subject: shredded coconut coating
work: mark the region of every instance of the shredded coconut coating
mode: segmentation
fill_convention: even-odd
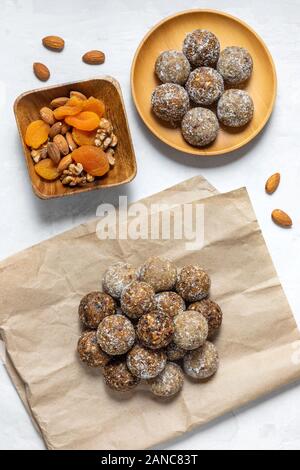
[[[219,99],[224,91],[224,84],[222,76],[215,70],[211,68],[207,67],[199,67],[192,71],[190,75],[186,84],[186,89],[191,100],[195,103],[199,105],[208,106],[212,104]]]
[[[96,368],[99,367],[103,367],[109,362],[110,358],[104,351],[102,351],[97,341],[96,331],[85,331],[80,337],[78,343],[78,351],[81,361],[88,365],[90,367]]]
[[[245,82],[251,75],[253,68],[253,61],[251,56],[249,52],[243,47],[232,46],[230,47],[226,47],[221,53],[217,64],[217,68],[218,72],[222,75],[225,82],[230,85],[236,85]]]
[[[176,316],[179,312],[186,309],[185,301],[176,293],[171,291],[160,292],[160,293],[156,294],[155,299],[155,309],[160,313],[166,314],[172,317],[172,318]]]
[[[139,384],[140,380],[139,378],[134,376],[129,370],[124,359],[120,359],[111,361],[108,365],[104,367],[103,372],[104,379],[107,386],[116,391],[121,392],[125,392],[133,389]]]
[[[219,364],[219,359],[217,350],[213,343],[206,341],[204,345],[198,349],[188,352],[184,358],[184,370],[186,374],[193,378],[198,379],[206,379],[212,376],[217,371]]]
[[[203,345],[207,338],[208,334],[208,325],[207,321],[203,315],[196,311],[191,310],[187,310],[180,313],[175,317],[174,322],[174,326],[175,328],[173,340],[180,348],[187,350],[191,350],[196,349]]]
[[[238,89],[229,89],[223,94],[218,103],[217,112],[218,117],[221,122],[225,125],[231,127],[240,127],[246,125],[252,119],[254,111],[254,106],[252,98],[250,96],[246,91]]]
[[[103,288],[105,292],[106,292],[116,299],[120,298],[123,290],[126,286],[136,279],[136,275],[135,268],[131,264],[122,262],[118,262],[108,268],[104,275],[103,282]]]
[[[181,124],[181,128],[182,134],[184,138],[189,144],[197,147],[201,147],[205,146],[209,144],[215,140],[218,134],[219,128],[219,124],[217,118],[214,113],[210,110],[205,108],[198,107],[192,109],[187,112],[183,119]]]
[[[189,62],[186,57],[182,52],[174,50],[169,50],[161,53],[158,57],[155,64],[155,72],[160,81],[164,83],[173,83],[181,85],[184,85],[186,82],[190,73],[190,66]]]
[[[221,326],[222,322],[222,311],[219,305],[215,302],[210,299],[203,299],[203,300],[193,303],[189,306],[189,310],[194,310],[200,312],[206,319],[208,323],[208,339],[210,339],[214,336]]]
[[[79,305],[79,317],[82,323],[89,328],[96,329],[101,321],[107,316],[110,315],[115,314],[116,310],[116,305],[114,299],[109,295],[105,293],[95,291],[91,292],[83,297]]]
[[[201,300],[208,296],[209,291],[210,287],[210,279],[207,273],[198,265],[187,265],[182,268],[179,272],[177,282],[175,287],[178,294],[185,300],[189,302],[193,302]]]
[[[179,392],[182,388],[184,383],[184,377],[183,373],[181,369],[176,363],[168,362],[165,368],[157,377],[150,381],[150,389],[152,393],[156,396],[164,398],[168,398],[173,396]]]
[[[155,293],[153,288],[148,284],[144,282],[134,281],[126,287],[123,291],[121,297],[121,308],[123,312],[129,317],[133,319],[137,319],[149,311],[153,309],[155,301]]]
[[[166,83],[156,87],[152,94],[151,99],[151,103],[152,109],[156,116],[163,120],[171,123],[175,125],[182,120],[183,117],[189,108],[190,104],[188,95],[185,89],[181,86],[177,84]]]
[[[172,342],[167,346],[166,350],[168,361],[176,361],[182,359],[187,352],[188,351],[184,349],[179,347],[176,343]]]
[[[172,340],[173,335],[174,331],[174,327],[173,320],[167,315],[161,314],[155,311],[152,311],[142,316],[139,320],[137,327],[137,336],[141,343],[146,347],[153,349],[158,349],[166,347]]]
[[[170,261],[166,259],[158,257],[150,257],[142,264],[138,270],[138,276],[139,280],[147,283],[151,285],[156,292],[172,290],[175,284],[177,277],[177,269],[175,265]]]
[[[131,349],[127,355],[127,366],[133,375],[146,380],[151,379],[155,377],[160,373],[161,373],[165,366],[167,360],[165,351],[154,351],[137,344]]]
[[[197,29],[192,32],[188,33],[184,40],[183,47],[183,52],[191,64],[195,67],[203,66],[214,67],[218,60],[220,52],[220,44],[216,36],[211,32],[207,30],[203,29]]]
[[[120,355],[126,353],[133,345],[135,341],[135,331],[133,326],[129,319],[123,315],[117,314],[112,316],[106,317],[100,324],[97,331],[97,339],[100,346],[107,354],[114,355]]]

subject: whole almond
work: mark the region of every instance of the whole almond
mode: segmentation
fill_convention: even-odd
[[[51,108],[54,109],[58,107],[63,106],[66,104],[69,99],[68,97],[60,97],[53,99],[50,103]]]
[[[48,80],[50,76],[50,72],[47,66],[41,63],[34,63],[33,65],[33,69],[34,73],[38,79],[42,81],[46,81]]]
[[[70,97],[76,97],[83,100],[87,100],[87,97],[82,93],[78,91],[71,91],[70,93]]]
[[[68,154],[69,152],[69,146],[66,139],[63,135],[59,134],[57,134],[53,139],[53,141],[57,146],[59,149],[60,153],[64,156]]]
[[[47,36],[42,39],[42,43],[46,48],[56,52],[59,52],[63,50],[65,43],[65,42],[61,37],[57,36],[49,35],[51,36]]]
[[[72,136],[71,132],[68,131],[65,136],[67,142],[70,150],[72,153],[77,147],[77,145],[74,140]]]
[[[61,131],[61,134],[64,135],[72,128],[68,125],[69,124],[63,123]]]
[[[60,161],[61,156],[60,155],[60,151],[57,145],[53,142],[49,142],[47,146],[47,149],[48,155],[51,159],[55,165],[58,165]]]
[[[56,135],[61,133],[62,126],[63,126],[62,122],[59,121],[55,123],[51,126],[49,133],[49,136],[52,140]]]
[[[292,220],[288,214],[283,211],[279,209],[275,209],[272,213],[272,220],[278,225],[282,227],[288,228],[292,226]]]
[[[91,65],[98,65],[104,63],[105,59],[105,55],[103,52],[96,50],[92,50],[85,53],[82,58],[83,62],[84,62]]]
[[[40,115],[43,121],[50,125],[51,127],[55,122],[55,118],[53,112],[50,108],[46,107],[44,107],[40,109]]]
[[[270,176],[266,182],[265,187],[265,189],[268,194],[272,194],[275,192],[279,185],[280,181],[280,173],[276,173],[271,176]]]
[[[58,166],[57,169],[60,172],[62,172],[67,169],[72,162],[73,162],[71,154],[67,154],[69,155],[64,156],[60,161]]]

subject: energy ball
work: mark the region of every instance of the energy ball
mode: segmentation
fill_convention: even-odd
[[[168,398],[173,396],[179,392],[182,388],[184,383],[184,376],[182,370],[176,363],[168,362],[164,370],[155,378],[150,382],[150,389],[152,393],[156,396],[164,398]]]
[[[90,367],[96,368],[97,367],[103,367],[109,362],[110,358],[104,351],[102,351],[97,341],[97,336],[95,331],[85,331],[80,337],[78,343],[78,351],[81,361],[85,363]]]
[[[155,64],[155,72],[158,78],[164,83],[173,83],[181,85],[184,85],[187,80],[190,73],[190,66],[189,62],[186,57],[183,53],[175,50],[169,50],[161,53],[158,57]]]
[[[236,85],[245,82],[250,76],[252,72],[253,68],[253,61],[251,56],[249,52],[243,47],[232,46],[230,47],[226,47],[221,53],[217,65],[217,70],[222,76],[225,82],[230,85]]]
[[[187,310],[180,313],[175,317],[174,322],[174,326],[175,328],[173,340],[180,348],[187,350],[193,350],[198,348],[203,345],[207,338],[208,334],[208,325],[207,321],[204,316],[197,311]]]
[[[155,299],[155,309],[160,313],[166,314],[173,318],[181,311],[187,309],[184,300],[175,292],[170,291],[160,292],[160,293],[156,294]]]
[[[219,359],[217,350],[213,343],[206,341],[203,346],[186,354],[184,358],[184,370],[186,374],[193,378],[198,379],[206,379],[210,377],[217,371],[219,363]]]
[[[176,361],[182,359],[187,352],[188,351],[184,349],[179,347],[176,343],[172,342],[167,346],[166,351],[166,352],[168,360],[172,361]]]
[[[203,315],[206,319],[208,323],[208,339],[212,338],[219,329],[222,323],[222,311],[219,305],[215,302],[209,299],[203,299],[203,300],[193,303],[189,306],[189,310],[193,310],[197,311]]]
[[[201,300],[208,296],[209,291],[210,287],[210,279],[207,273],[198,265],[187,265],[182,268],[179,272],[177,282],[175,287],[177,292],[182,298],[188,302],[193,302]]]
[[[126,363],[124,359],[120,359],[118,360],[114,360],[104,367],[103,372],[104,379],[107,386],[116,391],[121,392],[125,392],[130,390],[136,387],[139,383],[140,379],[132,374],[127,367]]]
[[[126,286],[136,279],[136,273],[135,269],[131,264],[123,262],[118,262],[108,268],[104,275],[103,282],[103,288],[105,292],[106,292],[116,299],[120,298],[123,290]]]
[[[210,110],[205,108],[198,107],[192,109],[187,112],[183,119],[181,124],[181,128],[182,134],[185,140],[191,145],[198,147],[202,147],[208,145],[216,139],[219,129],[219,124],[217,118],[214,113]]]
[[[156,351],[150,350],[142,346],[137,344],[130,351],[127,355],[127,366],[133,375],[138,377],[142,379],[151,379],[157,376],[165,368],[167,360],[166,353],[162,351]]]
[[[217,114],[220,121],[225,125],[231,127],[240,127],[245,125],[252,119],[254,111],[254,105],[251,97],[246,91],[238,89],[232,89],[225,91],[218,103],[217,110]]]
[[[174,327],[173,320],[167,315],[152,311],[142,316],[139,320],[137,327],[137,336],[140,341],[144,346],[154,350],[166,347],[171,341],[173,336],[174,331]]]
[[[181,121],[183,117],[188,110],[190,104],[188,95],[185,89],[181,86],[177,84],[166,83],[156,87],[152,94],[151,99],[151,103],[152,109],[155,115],[164,121],[169,122],[174,125]]]
[[[106,317],[100,324],[97,331],[97,340],[99,344],[103,351],[110,355],[120,355],[125,353],[133,346],[135,339],[135,331],[133,326],[129,319],[128,319],[123,315],[117,314],[112,316]]]
[[[166,259],[158,257],[149,257],[140,267],[138,271],[138,276],[140,281],[146,282],[152,286],[155,292],[165,291],[172,290],[175,284],[177,277],[177,268],[173,263]]]
[[[126,287],[123,291],[121,297],[121,308],[124,314],[133,319],[137,319],[149,311],[153,309],[154,305],[155,293],[153,288],[148,284],[144,282],[134,281]]]
[[[220,44],[216,36],[211,32],[207,30],[203,29],[197,29],[192,32],[188,33],[184,40],[183,47],[183,52],[191,64],[195,67],[203,66],[214,67],[218,60],[220,52]]]
[[[207,67],[200,67],[192,71],[188,79],[185,87],[191,100],[195,103],[202,106],[207,106],[212,104],[219,99],[224,91],[224,84],[222,76],[215,70],[211,68]]]
[[[92,329],[96,329],[101,321],[107,316],[115,314],[116,310],[116,305],[114,299],[109,295],[105,293],[95,291],[91,292],[83,297],[80,303],[78,312],[81,322],[87,327]]]

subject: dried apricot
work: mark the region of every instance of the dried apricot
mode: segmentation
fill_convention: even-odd
[[[108,172],[110,168],[108,158],[104,151],[97,147],[89,145],[84,145],[72,151],[72,159],[77,163],[82,163],[83,167],[86,172],[93,176],[102,176]]]
[[[36,172],[38,175],[46,180],[51,181],[56,180],[60,175],[60,174],[57,168],[53,162],[50,158],[45,158],[47,159],[42,160],[35,165],[34,168]]]
[[[81,107],[75,106],[64,105],[57,108],[53,111],[54,117],[57,119],[55,120],[60,120],[66,117],[67,116],[73,116],[80,113],[81,111]]]
[[[25,137],[25,141],[28,146],[33,148],[34,149],[38,149],[41,145],[47,141],[50,129],[50,126],[42,120],[37,120],[30,123],[26,130]]]
[[[93,98],[95,97],[91,97],[83,103],[83,110],[86,111],[91,111],[95,113],[99,116],[99,118],[103,117],[105,113],[105,105],[103,101],[99,99]]]
[[[76,96],[72,96],[68,101],[66,104],[68,106],[75,106],[81,109],[82,111],[84,104],[84,100]]]
[[[66,117],[65,120],[66,123],[76,128],[77,129],[91,131],[95,129],[99,126],[100,120],[99,116],[95,113],[90,111],[83,111],[81,112],[75,116],[71,115]]]
[[[77,145],[81,146],[86,145],[94,145],[96,136],[96,130],[90,131],[85,131],[74,128],[73,127],[72,134],[73,138]]]

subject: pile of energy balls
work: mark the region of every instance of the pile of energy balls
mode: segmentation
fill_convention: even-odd
[[[142,381],[147,384],[154,395],[163,398],[172,397],[182,389],[184,382],[184,372],[193,379],[203,380],[209,378],[217,371],[219,360],[216,348],[211,341],[221,326],[223,313],[217,303],[209,299],[210,279],[207,273],[198,265],[187,265],[178,270],[174,264],[165,258],[151,257],[136,270],[131,264],[120,262],[109,267],[103,276],[103,292],[92,292],[83,297],[79,306],[79,317],[85,329],[78,342],[78,351],[80,359],[87,365],[94,368],[101,368],[106,385],[116,391],[125,392],[134,388]]]
[[[202,147],[211,143],[216,139],[219,129],[219,120],[224,126],[236,128],[244,126],[253,118],[254,108],[252,99],[246,91],[236,87],[247,82],[253,70],[253,61],[249,52],[243,47],[233,46],[227,47],[220,52],[220,44],[218,38],[211,32],[204,29],[198,29],[186,35],[182,51],[168,50],[161,53],[158,57],[155,64],[155,73],[163,84],[156,87],[152,94],[151,101],[152,110],[156,116],[174,127],[180,126],[183,137],[189,144],[198,147]]]

